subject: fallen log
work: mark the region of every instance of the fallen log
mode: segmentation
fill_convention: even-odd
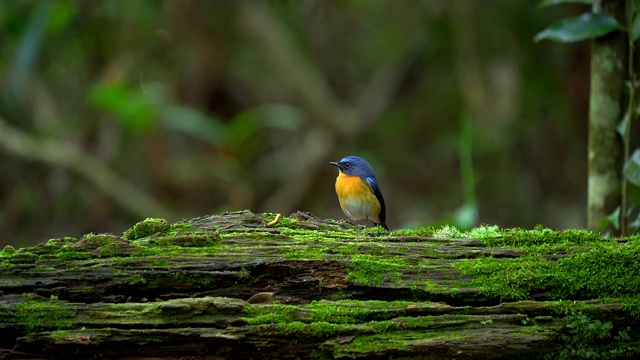
[[[81,238],[58,238],[30,248],[14,249],[8,245],[0,254],[0,359],[35,359],[48,358],[189,359],[402,358],[440,359],[445,358],[519,359],[629,358],[640,354],[640,241],[638,236],[616,239],[583,230],[501,229],[486,226],[464,233],[452,227],[385,232],[377,228],[364,229],[342,222],[322,220],[306,213],[297,213],[275,220],[275,214],[254,214],[245,210],[170,224],[161,219],[146,219],[120,236],[109,234],[88,234]]]

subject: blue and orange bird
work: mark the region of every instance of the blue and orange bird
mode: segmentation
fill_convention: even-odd
[[[360,220],[365,219],[365,228],[367,220],[371,220],[374,224],[379,225],[388,231],[389,229],[386,224],[385,203],[373,170],[367,161],[357,156],[348,156],[337,162],[330,162],[330,164],[339,168],[339,174],[336,180],[335,187],[341,208],[348,217],[353,220]]]

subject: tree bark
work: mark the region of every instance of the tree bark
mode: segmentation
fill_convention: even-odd
[[[600,222],[612,213],[620,203],[620,195],[618,188],[620,181],[620,167],[621,141],[617,134],[617,127],[622,119],[623,83],[625,76],[626,51],[623,32],[614,32],[608,35],[594,39],[592,46],[590,106],[589,112],[588,177],[588,196],[587,225],[589,229],[596,230],[601,229]],[[625,2],[616,0],[604,0],[594,5],[594,12],[610,15],[624,23],[624,10]]]
[[[612,357],[637,355],[640,350],[639,315],[640,241],[633,239],[610,240],[586,231],[502,230],[486,227],[466,235],[451,228],[385,232],[378,229],[363,229],[341,222],[321,220],[306,213],[296,213],[269,226],[275,215],[241,211],[170,224],[160,219],[147,219],[121,235],[89,234],[80,239],[68,238],[54,239],[35,247],[15,250],[8,246],[0,254],[0,359],[37,359],[46,358],[191,359],[400,358],[470,358],[499,359],[557,357],[576,358],[594,351]]]

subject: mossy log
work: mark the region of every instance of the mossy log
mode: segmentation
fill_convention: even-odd
[[[67,359],[112,358],[196,359],[417,358],[425,359],[462,358],[495,359],[532,358],[622,358],[638,356],[640,349],[640,238],[604,239],[599,234],[581,230],[565,231],[479,228],[463,233],[451,227],[385,232],[377,228],[364,229],[342,222],[322,220],[305,213],[296,213],[270,225],[276,215],[241,211],[170,224],[161,219],[146,219],[121,235],[89,234],[80,239],[68,238],[53,239],[36,247],[17,249],[6,247],[0,254],[0,359]]]

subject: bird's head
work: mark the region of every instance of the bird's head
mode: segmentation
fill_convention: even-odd
[[[359,157],[355,156],[348,156],[337,162],[330,162],[331,165],[338,167],[340,171],[346,175],[352,176],[371,177],[375,177],[374,173],[371,167],[367,161]]]

